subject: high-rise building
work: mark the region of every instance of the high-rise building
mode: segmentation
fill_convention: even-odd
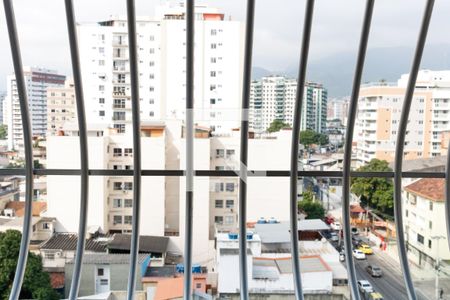
[[[361,89],[354,138],[357,144],[356,151],[357,160],[359,165],[365,164],[374,158],[386,160],[390,162],[394,160],[397,132],[402,109],[405,92],[409,75],[405,73],[395,85],[383,82],[364,85]],[[437,71],[421,70],[418,76],[407,128],[405,147],[405,159],[425,158],[441,155],[443,134],[450,129],[449,124],[450,102],[450,71]]]
[[[72,80],[66,80],[65,86],[61,86],[49,87],[47,90],[47,135],[56,135],[58,131],[62,129],[65,123],[76,122],[76,115],[77,117],[75,97],[74,84]]]
[[[342,125],[345,125],[347,121],[348,110],[349,106],[349,99],[347,96],[346,98],[342,98],[336,99],[338,98],[329,99],[327,105],[327,119],[330,120],[340,120]]]
[[[47,129],[47,87],[64,86],[65,76],[57,73],[57,71],[34,67],[24,67],[24,76],[28,99],[31,123],[31,127],[33,136],[45,136]],[[19,151],[23,155],[23,137],[21,113],[15,75],[9,75],[7,78],[7,94],[4,107],[4,120],[8,127],[8,145],[9,149],[14,149]]]
[[[251,87],[251,92],[249,118],[250,126],[256,133],[264,133],[274,120],[280,120],[292,126],[294,117],[294,109],[297,87],[297,80],[284,77],[285,76],[269,76],[257,81],[253,81]],[[301,130],[311,129],[317,132],[322,132],[326,129],[327,107],[327,91],[322,85],[317,83],[307,82],[305,87],[301,119]]]
[[[196,6],[194,83],[195,115],[195,122],[200,125],[208,126],[216,133],[226,132],[239,125],[240,115],[239,111],[241,95],[241,86],[243,39],[243,26],[241,22],[228,20],[216,9],[203,6]],[[157,8],[155,17],[137,17],[137,41],[141,119],[148,120],[185,119],[186,51],[185,6],[181,3],[171,3]],[[112,17],[111,19],[93,24],[82,24],[78,26],[81,63],[86,102],[87,123],[103,123],[113,126],[120,134],[131,130],[131,100],[128,37],[125,17]]]
[[[6,97],[6,92],[0,92],[0,124],[3,124],[4,123],[4,119],[3,117],[4,113],[4,109],[3,108]]]

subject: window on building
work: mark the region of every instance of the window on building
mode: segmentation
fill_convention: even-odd
[[[215,192],[219,192],[224,191],[224,183],[222,182],[218,183],[215,183]]]
[[[124,182],[124,190],[132,190],[133,188],[133,183],[131,182]]]
[[[419,234],[417,234],[417,242],[421,243],[419,244],[424,244],[424,236],[423,236]]]
[[[224,166],[216,166],[215,169],[216,171],[220,171],[225,169]]]
[[[120,182],[114,182],[113,185],[113,189],[116,190],[122,190],[122,183]]]
[[[99,85],[98,90],[100,91],[104,91],[105,89],[104,85]]]
[[[431,250],[432,246],[432,240],[428,240],[428,246]]]
[[[215,57],[211,57],[211,61],[210,59],[211,63],[216,63],[217,59]]]
[[[226,208],[231,209],[235,208],[234,207],[234,200],[230,199],[228,200],[226,200]]]
[[[235,155],[235,150],[233,149],[229,149],[227,150],[226,151],[227,157],[230,157]]]
[[[104,269],[102,268],[98,268],[97,271],[97,276],[104,276]]]
[[[225,150],[223,149],[216,149],[216,158],[223,158],[224,156]]]
[[[217,101],[213,98],[210,99],[210,104],[215,104],[216,102]]]
[[[431,201],[429,201],[429,210],[432,211],[433,209],[433,202]]]
[[[223,208],[223,200],[220,200],[216,199],[215,202],[215,208]]]
[[[216,49],[217,48],[217,44],[216,43],[212,43],[211,45],[211,49]]]
[[[128,215],[124,216],[124,224],[126,224],[131,225],[132,223],[132,217],[131,215]]]
[[[226,191],[229,192],[234,192],[234,183],[226,183]]]
[[[114,157],[118,157],[122,156],[122,149],[120,148],[114,148],[113,151],[113,155]]]
[[[133,153],[133,149],[131,148],[124,148],[124,156],[129,157],[127,156],[132,157]]]
[[[132,199],[125,199],[124,202],[124,207],[127,208],[131,208],[132,206]]]
[[[211,35],[216,35],[217,34],[217,30],[215,29],[211,29]]]
[[[104,115],[105,117],[105,111],[99,111],[99,116],[103,117]]]
[[[234,223],[234,216],[226,216],[225,219],[225,224],[230,225]]]
[[[429,229],[432,229],[432,221],[429,221]]]
[[[113,199],[113,207],[116,208],[121,208],[122,206],[122,199],[118,198],[114,198],[116,199]]]
[[[215,223],[217,224],[221,224],[219,225],[223,224],[223,216],[215,216]]]
[[[202,288],[202,284],[200,283],[196,283],[196,289],[201,289]]]
[[[122,216],[114,215],[113,218],[113,225],[122,224]]]
[[[104,66],[105,64],[105,60],[100,60],[98,61],[99,65],[100,66]]]
[[[211,71],[210,74],[211,77],[216,77],[216,72],[215,71]]]
[[[99,104],[104,104],[105,102],[105,98],[99,98]]]

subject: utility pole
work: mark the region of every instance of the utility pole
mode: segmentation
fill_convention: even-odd
[[[435,281],[435,294],[436,300],[438,300],[440,299],[439,280],[440,262],[439,249],[439,243],[440,239],[445,239],[445,237],[443,236],[432,236],[431,239],[436,241],[437,244],[436,245],[437,252],[435,262],[435,268],[436,272]]]

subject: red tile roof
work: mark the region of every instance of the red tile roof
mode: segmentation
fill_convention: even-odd
[[[25,212],[25,202],[23,201],[11,201],[4,207],[7,209],[14,209],[15,213],[17,217],[23,217]],[[32,204],[32,216],[37,216],[35,217],[41,216],[41,214],[47,210],[47,204],[46,202],[38,201],[34,201]]]
[[[409,185],[405,187],[405,190],[416,195],[420,196],[433,201],[443,202],[445,197],[445,180],[438,178],[425,178],[416,181]]]

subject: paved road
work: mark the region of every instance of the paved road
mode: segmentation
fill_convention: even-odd
[[[388,257],[383,253],[376,251],[374,255],[368,255],[366,260],[354,261],[356,262],[355,266],[358,279],[364,279],[369,281],[373,286],[375,291],[379,292],[383,295],[385,300],[395,299],[396,300],[408,300],[402,274],[399,266],[395,261]],[[380,278],[373,278],[365,269],[368,264],[372,264],[381,267],[384,275]],[[423,295],[420,291],[416,291],[419,300],[425,300],[430,299]]]

